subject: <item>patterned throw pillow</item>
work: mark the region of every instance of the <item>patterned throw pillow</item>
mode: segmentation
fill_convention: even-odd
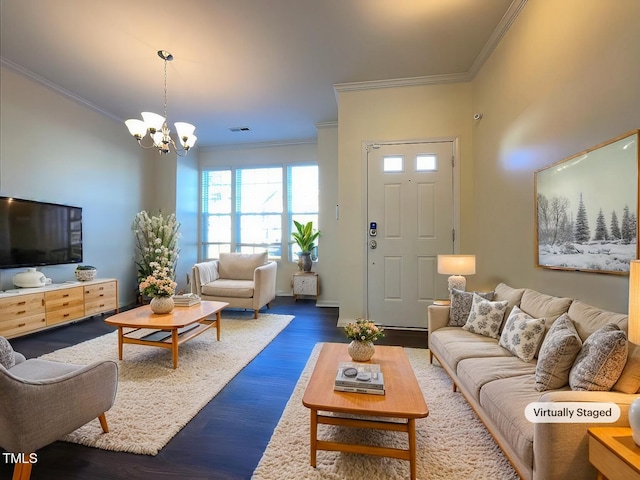
[[[569,373],[582,346],[582,342],[572,321],[567,314],[563,314],[551,326],[542,344],[538,357],[536,368],[536,390],[541,391],[558,389],[563,387],[569,383]]]
[[[515,306],[514,306],[506,322],[499,341],[499,345],[507,349],[513,354],[525,362],[530,362],[533,358],[543,337],[545,330],[545,319],[535,319]]]
[[[468,292],[456,289],[452,289],[451,296],[451,300],[449,314],[449,321],[447,326],[464,326],[469,316],[473,300],[474,293],[489,301],[493,300],[494,292],[489,292],[483,293],[477,292]]]
[[[470,332],[497,339],[499,336],[499,330],[501,325],[508,305],[508,301],[492,302],[484,299],[479,295],[474,293],[472,305],[470,313],[466,323],[462,328]]]
[[[6,338],[0,336],[0,364],[7,369],[9,369],[15,365],[14,351],[12,347]]]
[[[569,384],[572,390],[605,391],[609,391],[617,381],[625,366],[628,352],[626,334],[615,324],[608,324],[592,333],[585,341],[570,372],[569,379]]]

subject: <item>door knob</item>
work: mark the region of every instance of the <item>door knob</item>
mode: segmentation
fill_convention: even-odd
[[[375,240],[370,240],[369,245],[370,243],[370,249],[376,249],[377,247],[377,241]]]

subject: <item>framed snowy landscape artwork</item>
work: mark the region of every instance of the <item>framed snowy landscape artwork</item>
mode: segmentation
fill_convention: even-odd
[[[628,274],[631,260],[638,258],[638,214],[639,152],[638,143],[640,130],[635,130],[537,171],[534,175],[536,203],[536,228],[537,266],[552,269],[619,274]]]

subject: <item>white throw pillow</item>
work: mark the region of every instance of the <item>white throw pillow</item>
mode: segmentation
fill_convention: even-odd
[[[535,319],[515,306],[514,306],[506,322],[499,341],[499,345],[507,349],[513,354],[525,362],[530,362],[533,358],[542,340],[545,330],[545,319]]]
[[[470,332],[497,339],[499,338],[500,327],[504,318],[504,315],[508,305],[508,301],[492,302],[484,299],[479,295],[474,293],[471,311],[466,323],[462,328]]]

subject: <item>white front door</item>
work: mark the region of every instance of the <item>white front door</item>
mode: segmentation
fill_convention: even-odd
[[[453,254],[454,236],[453,169],[454,141],[369,145],[367,149],[368,190],[367,300],[368,318],[378,324],[387,326],[425,328],[427,307],[435,298],[447,298],[446,280],[437,274],[437,254]]]

